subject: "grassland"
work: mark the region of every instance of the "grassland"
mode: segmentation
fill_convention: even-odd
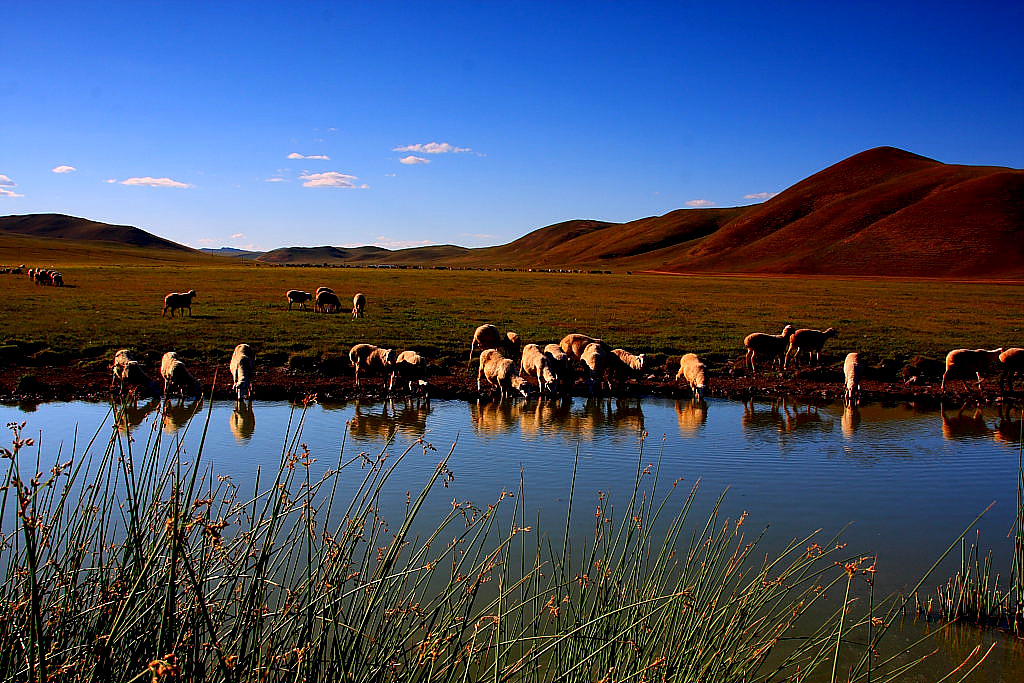
[[[57,363],[100,357],[124,345],[154,352],[175,349],[197,359],[222,360],[241,340],[254,344],[265,357],[343,352],[357,342],[416,348],[437,359],[465,360],[473,327],[485,321],[518,330],[529,341],[556,340],[572,330],[601,335],[617,346],[669,355],[692,351],[730,359],[741,354],[744,335],[756,330],[776,332],[785,323],[813,327],[837,326],[841,335],[829,345],[833,354],[858,349],[875,362],[921,354],[941,357],[949,348],[1024,345],[1024,284],[1004,284],[718,276],[598,275],[471,271],[290,268],[231,263],[210,265],[206,262],[116,265],[111,263],[60,265],[69,288],[36,287],[24,276],[0,275],[0,344],[17,346],[6,362],[24,362],[24,356],[44,352],[44,358]],[[367,318],[353,322],[348,316],[286,310],[284,292],[292,287],[311,291],[321,285],[331,286],[343,296],[362,290],[369,298]],[[198,290],[192,318],[161,318],[163,294],[190,289]]]

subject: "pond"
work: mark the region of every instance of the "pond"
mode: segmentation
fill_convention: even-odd
[[[813,405],[785,400],[768,402],[580,399],[478,403],[414,399],[310,406],[301,437],[312,453],[314,474],[335,466],[343,449],[346,459],[362,451],[375,455],[386,447],[399,452],[412,445],[414,449],[391,480],[389,493],[381,502],[383,516],[401,517],[408,491],[417,492],[454,444],[449,467],[455,477],[432,493],[422,514],[442,515],[455,500],[485,504],[524,483],[527,514],[548,530],[563,528],[574,468],[580,534],[592,529],[599,491],[612,501],[629,497],[637,470],[651,464],[663,482],[700,483],[699,507],[705,512],[727,488],[723,511],[734,519],[746,511],[752,531],[766,529],[766,551],[821,528],[826,540],[836,533],[857,552],[878,557],[877,588],[884,593],[908,590],[982,510],[995,503],[978,525],[982,548],[992,549],[995,567],[1005,576],[1010,568],[1020,446],[1020,411],[997,407],[945,406],[943,410],[923,410],[911,404],[861,406]],[[276,469],[299,409],[285,402],[259,402],[241,409],[231,402],[171,403],[165,412],[155,400],[128,411],[119,424],[139,443],[161,429],[164,439],[184,443],[183,452],[194,452],[206,426],[204,459],[214,472],[251,486],[258,469]],[[99,433],[98,443],[106,440],[115,421],[108,404],[73,402],[0,407],[3,423],[27,421],[25,434],[39,439],[43,464]],[[981,641],[999,644],[974,680],[1015,681],[1024,679],[1024,646],[1010,637],[956,625],[939,636],[940,651],[912,680],[932,680]],[[931,627],[908,618],[896,635],[910,643]],[[925,585],[929,589],[947,578],[959,558],[949,559]],[[419,439],[433,445],[437,452],[420,448]]]

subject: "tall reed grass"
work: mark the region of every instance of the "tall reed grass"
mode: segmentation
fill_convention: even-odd
[[[1024,638],[1024,434],[1018,432],[1017,437],[1019,441],[1016,510],[1015,521],[1010,533],[1014,545],[1008,583],[1004,584],[1003,576],[994,569],[992,551],[982,554],[980,536],[969,546],[961,540],[959,568],[947,582],[936,589],[935,594],[923,600],[916,597],[918,613],[930,618],[966,622],[1007,630],[1019,638]],[[1024,408],[1019,426],[1024,430]]]
[[[697,490],[659,483],[660,465],[645,466],[641,447],[632,484],[617,506],[601,495],[588,505],[572,480],[564,528],[543,531],[531,517],[526,482],[482,507],[456,501],[438,518],[424,517],[425,501],[451,480],[450,459],[420,440],[399,453],[390,442],[376,455],[342,453],[322,475],[302,437],[307,405],[293,411],[275,471],[261,471],[247,490],[203,464],[208,414],[188,427],[203,432],[167,440],[157,428],[143,438],[103,425],[88,442],[44,463],[39,447],[14,423],[0,498],[0,681],[526,681],[707,681],[894,681],[921,661],[916,651],[879,656],[880,643],[906,601],[874,596],[874,562],[812,532],[769,557],[759,551],[760,533],[748,534],[747,518],[725,519],[718,499],[707,515],[695,515]],[[382,496],[405,460],[418,457],[436,458],[436,466],[418,494],[409,495],[401,518],[389,521],[380,514]],[[983,658],[977,651],[949,680],[963,680]],[[589,518],[593,529],[582,542],[572,530]]]

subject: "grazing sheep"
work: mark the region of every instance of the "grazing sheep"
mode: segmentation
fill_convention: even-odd
[[[566,335],[560,342],[559,346],[563,352],[567,353],[577,360],[581,360],[584,349],[590,344],[596,343],[601,345],[610,350],[608,346],[603,340],[576,333]]]
[[[393,371],[397,360],[398,352],[392,349],[383,349],[370,344],[357,344],[350,349],[349,358],[354,370],[356,387],[360,386],[360,375],[374,372],[379,373],[385,377],[384,383],[386,388],[388,375]]]
[[[314,307],[315,310],[322,313],[336,313],[340,311],[341,305],[339,297],[334,293],[330,291],[321,291],[316,295]]]
[[[129,349],[121,349],[115,353],[112,369],[111,391],[120,396],[124,396],[127,387],[146,387],[152,396],[160,396],[160,386],[147,375],[138,361],[134,359]]]
[[[681,357],[679,364],[679,369],[675,377],[676,382],[684,380],[688,383],[693,393],[694,399],[698,401],[702,400],[707,386],[706,373],[706,369],[705,365],[695,353],[688,353]]]
[[[63,287],[64,283],[62,273],[58,272],[54,272],[51,276],[51,281],[53,285],[59,287]]]
[[[550,364],[559,380],[559,385],[565,392],[571,389],[575,380],[575,359],[560,348],[559,344],[552,343],[544,346],[544,353],[548,358]]]
[[[491,324],[484,324],[475,329],[471,343],[471,347],[468,362],[471,362],[475,350],[500,349],[505,356],[516,357],[520,354],[520,339],[518,334],[512,331],[508,331],[503,335],[497,327]]]
[[[998,356],[1003,369],[1000,375],[1000,393],[1004,393],[1004,385],[1008,385],[1009,389],[1012,393],[1014,380],[1017,375],[1024,375],[1024,348],[1014,347],[1004,351]]]
[[[748,335],[744,340],[746,350],[745,364],[750,366],[752,372],[756,373],[755,361],[762,359],[778,361],[787,351],[787,344],[793,331],[793,326],[787,324],[780,335],[773,335],[759,332]]]
[[[161,363],[161,376],[164,380],[164,395],[169,397],[172,389],[176,389],[184,399],[187,396],[202,396],[202,386],[189,372],[182,361],[178,359],[176,352],[171,351],[164,354]],[[186,395],[186,391],[191,392]]]
[[[588,388],[591,395],[595,395],[596,391],[601,389],[606,382],[610,391],[613,386],[609,376],[616,374],[616,366],[623,363],[603,342],[593,342],[586,345],[581,354],[581,360],[586,370]]]
[[[192,314],[191,307],[193,299],[197,296],[195,289],[184,293],[169,293],[164,298],[164,305],[162,313],[162,317],[170,311],[170,316],[173,317],[175,310],[181,310],[184,317],[184,310],[188,309],[190,318]]]
[[[838,335],[838,331],[830,327],[823,331],[814,329],[799,329],[792,333],[789,340],[789,344],[784,361],[783,368],[787,366],[790,356],[796,362],[801,352],[807,352],[809,362],[813,356],[815,362],[820,362],[820,353],[827,340]]]
[[[536,381],[541,392],[558,393],[559,379],[556,368],[551,362],[548,356],[543,352],[537,344],[528,344],[523,347],[520,366],[520,376],[527,378],[533,377]]]
[[[428,389],[428,383],[424,378],[426,374],[426,361],[418,352],[406,350],[399,353],[396,358],[387,391],[392,391],[396,376],[407,381],[407,388],[410,392],[414,392],[418,389],[426,393]]]
[[[310,293],[305,291],[292,289],[285,294],[288,301],[288,310],[292,309],[293,304],[299,305],[301,309],[306,309],[305,303],[313,300],[313,295]]]
[[[255,374],[255,355],[250,345],[243,343],[235,347],[229,366],[233,382],[232,388],[236,395],[237,400],[251,399],[253,391],[253,382]]]
[[[502,354],[499,349],[484,349],[479,358],[479,366],[477,378],[477,391],[482,393],[482,380],[486,379],[489,385],[498,389],[500,398],[504,398],[510,395],[515,391],[527,397],[529,384],[521,377],[514,375],[514,362]]]
[[[859,360],[859,353],[854,352],[847,355],[844,364],[845,392],[844,397],[845,403],[853,405],[860,402],[861,385],[862,367]]]
[[[355,294],[353,298],[352,313],[352,318],[354,319],[363,317],[366,305],[366,298],[364,294],[360,292]]]
[[[316,289],[314,294],[314,298],[320,295],[321,293],[326,292],[331,293],[335,293],[333,289],[325,286],[321,286]]]
[[[967,389],[966,377],[974,374],[977,378],[977,387],[980,391],[982,383],[981,371],[987,371],[1003,352],[1003,347],[994,350],[976,349],[972,350],[966,349],[959,349],[951,351],[946,356],[945,370],[939,390],[944,391],[947,378],[952,380],[958,375],[963,382],[965,390]]]

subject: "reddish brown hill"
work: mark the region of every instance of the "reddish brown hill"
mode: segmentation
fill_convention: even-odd
[[[748,211],[696,245],[665,255],[659,269],[679,271],[713,271],[955,277],[1022,276],[1024,267],[1024,171],[999,167],[949,165],[893,148],[880,148],[858,154],[802,181],[771,200]]]

